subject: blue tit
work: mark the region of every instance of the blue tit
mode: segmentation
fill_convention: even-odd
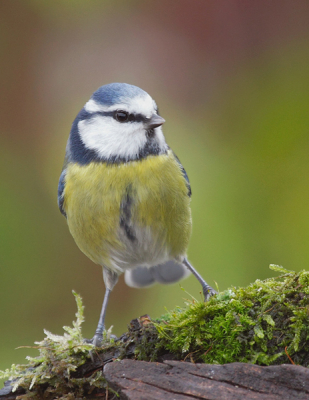
[[[191,233],[190,185],[186,171],[176,156],[166,143],[161,127],[165,121],[159,114],[157,105],[150,95],[138,87],[123,83],[112,83],[100,87],[91,97],[74,120],[67,143],[65,160],[58,187],[58,203],[61,213],[66,217],[69,229],[78,247],[95,263],[103,266],[103,277],[106,289],[98,325],[92,341],[95,346],[99,346],[102,342],[107,304],[111,292],[118,280],[119,275],[124,272],[126,284],[133,287],[146,287],[156,282],[163,283],[171,283],[183,278],[192,272],[202,285],[204,295],[206,300],[216,292],[204,280],[188,261],[186,253]]]

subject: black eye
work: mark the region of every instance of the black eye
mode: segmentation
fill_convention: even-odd
[[[117,110],[116,112],[115,110],[114,117],[118,122],[123,123],[128,121],[129,117],[129,113],[125,111],[121,110]]]

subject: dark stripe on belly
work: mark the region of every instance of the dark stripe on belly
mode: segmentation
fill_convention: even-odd
[[[124,231],[128,239],[133,242],[137,240],[133,229],[131,225],[131,216],[132,198],[130,195],[131,189],[130,185],[126,190],[126,194],[123,199],[121,204],[120,211],[120,226]]]

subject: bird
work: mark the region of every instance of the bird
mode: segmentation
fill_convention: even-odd
[[[102,266],[105,291],[99,322],[91,343],[97,347],[101,346],[105,327],[105,318],[109,297],[121,274],[125,273],[125,283],[132,287],[147,287],[157,282],[165,284],[176,282],[192,273],[201,284],[205,301],[217,293],[202,277],[188,261],[187,252],[192,226],[190,203],[191,195],[191,186],[186,172],[180,161],[166,142],[162,130],[165,119],[159,115],[157,104],[148,93],[136,86],[125,83],[109,83],[96,90],[77,115],[72,125],[66,148],[64,163],[58,186],[58,205],[61,212],[65,217],[71,234],[80,250],[96,264]]]

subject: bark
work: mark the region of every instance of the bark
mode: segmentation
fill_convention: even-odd
[[[198,364],[176,361],[166,361],[162,363],[153,363],[130,360],[124,360],[107,364],[104,368],[104,375],[112,388],[121,394],[120,399],[144,400],[161,399],[170,400],[201,399],[236,400],[241,399],[256,400],[309,399],[309,369],[300,366],[286,365],[264,367],[250,364],[234,363],[223,365]]]
[[[114,361],[104,365],[103,374],[110,387],[120,395],[120,399],[133,400],[156,400],[160,399],[169,400],[201,399],[236,400],[244,399],[249,400],[279,400],[286,399],[304,400],[309,398],[309,370],[304,367],[293,365],[285,365],[264,367],[250,364],[234,363],[223,365],[201,364],[195,364],[180,361],[148,362],[126,359],[121,361]],[[0,400],[12,400],[23,394],[22,389],[12,394],[9,382],[0,392]],[[92,394],[89,398],[106,398],[106,389]]]

